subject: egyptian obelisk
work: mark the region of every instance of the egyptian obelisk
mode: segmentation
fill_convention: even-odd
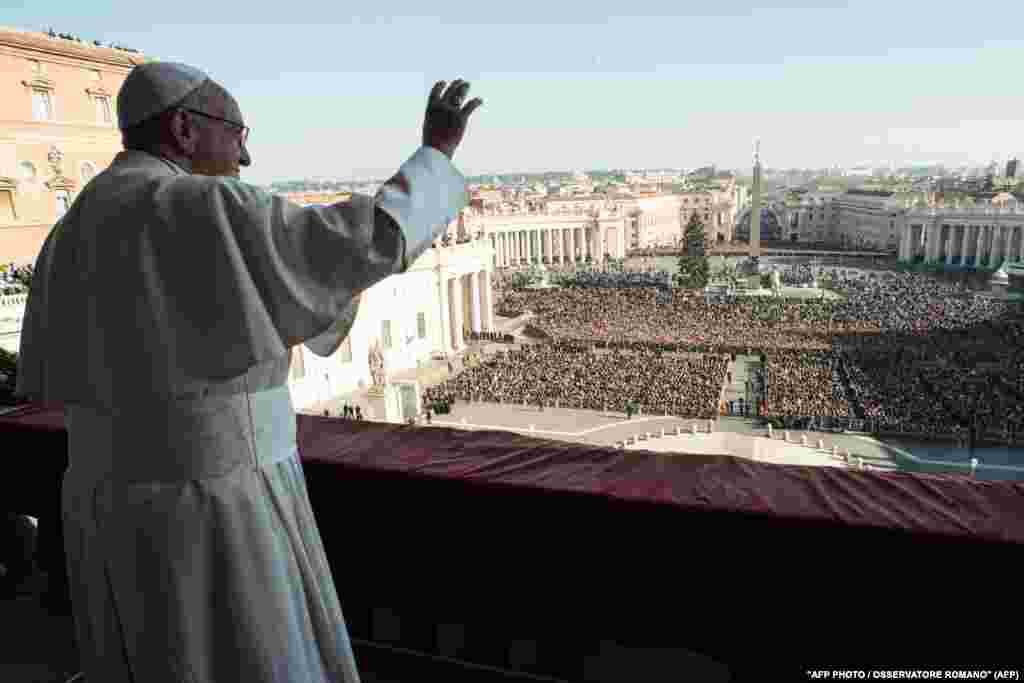
[[[761,255],[760,242],[760,226],[761,210],[760,206],[761,182],[761,167],[759,157],[759,139],[755,143],[755,154],[754,159],[750,222],[749,251],[749,257],[756,262]]]

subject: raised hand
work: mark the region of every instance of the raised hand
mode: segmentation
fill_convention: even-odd
[[[470,86],[468,82],[458,79],[445,89],[446,81],[440,81],[435,84],[429,96],[423,129],[423,145],[433,147],[452,159],[455,151],[462,140],[469,117],[484,102],[478,97],[463,105],[463,102]]]

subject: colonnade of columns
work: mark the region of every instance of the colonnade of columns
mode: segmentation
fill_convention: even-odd
[[[926,262],[952,265],[998,267],[1005,262],[1024,261],[1024,225],[1003,225],[936,222],[932,223],[909,223],[904,227],[900,242],[899,261],[910,261],[922,256]]]
[[[496,256],[496,267],[507,267],[531,263],[534,258],[545,259],[551,264],[563,264],[575,262],[577,256],[584,259],[589,255],[594,263],[603,262],[606,253],[616,258],[625,257],[625,238],[621,227],[610,228],[586,226],[571,227],[538,227],[492,233],[491,238]]]
[[[493,295],[490,270],[451,276],[443,276],[441,284],[441,309],[442,347],[449,352],[462,349],[467,344],[462,331],[467,328],[474,332],[495,331],[493,305]]]

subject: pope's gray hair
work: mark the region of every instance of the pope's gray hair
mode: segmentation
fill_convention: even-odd
[[[210,78],[176,104],[129,128],[122,131],[122,145],[127,150],[150,151],[167,140],[169,133],[166,123],[168,114],[180,108],[197,110],[206,112],[229,97],[227,90]],[[202,117],[194,117],[193,120],[202,120],[205,126],[206,119]]]

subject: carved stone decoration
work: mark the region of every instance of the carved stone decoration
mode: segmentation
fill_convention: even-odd
[[[12,217],[15,221],[19,220],[17,209],[17,181],[10,177],[0,176],[0,197],[5,193],[8,195],[12,211]]]
[[[373,387],[382,388],[387,384],[386,372],[384,356],[379,338],[370,347],[368,355],[371,377]]]
[[[50,92],[55,91],[55,82],[47,77],[41,75],[37,75],[29,80],[23,80],[22,84],[28,88],[36,90],[42,90]]]
[[[53,175],[46,183],[47,188],[54,190],[58,190],[73,191],[77,185],[76,181],[63,175],[62,168],[64,156],[62,149],[56,145],[51,145],[47,158],[51,168]]]
[[[112,94],[106,89],[101,85],[97,85],[94,87],[88,87],[85,89],[86,93],[92,97],[104,97],[111,98]]]
[[[55,176],[60,176],[62,173],[63,151],[56,145],[51,145],[47,158]]]

